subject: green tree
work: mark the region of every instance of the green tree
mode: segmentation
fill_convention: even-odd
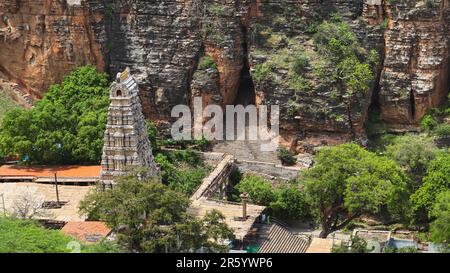
[[[97,72],[93,66],[85,66],[75,70],[65,77],[61,84],[52,85],[46,93],[43,99],[37,102],[32,110],[15,109],[7,113],[1,125],[0,140],[0,155],[4,156],[12,154],[16,154],[29,157],[29,163],[34,164],[98,164],[101,156],[103,143],[103,136],[105,128],[107,111],[109,103],[108,94],[109,81],[106,74]]]
[[[426,173],[429,164],[436,156],[438,149],[431,138],[408,135],[397,137],[392,144],[387,147],[386,151],[386,155],[396,161],[398,165],[404,169],[411,177],[413,182],[410,186],[410,191],[413,192],[417,189],[420,184],[422,178]]]
[[[310,209],[305,196],[304,192],[302,192],[296,184],[285,184],[278,186],[275,190],[275,201],[272,201],[269,206],[272,210],[275,216],[281,219],[297,219],[306,218],[310,217]]]
[[[413,205],[413,209],[417,212],[421,210],[424,210],[429,213],[435,203],[436,197],[442,192],[447,191],[450,187],[450,153],[442,153],[437,155],[435,159],[429,163],[429,165],[426,176],[423,179],[423,183],[420,187],[411,197],[411,201]]]
[[[435,219],[430,226],[431,240],[436,243],[445,243],[450,244],[450,190],[447,190],[440,193],[436,198],[436,200],[430,213]]]
[[[301,181],[304,181],[306,193],[311,207],[315,210],[315,214],[322,227],[321,237],[325,239],[328,234],[344,227],[353,220],[365,213],[374,213],[379,211],[381,207],[386,206],[394,215],[402,215],[404,197],[402,193],[405,186],[406,178],[402,171],[393,161],[383,157],[379,157],[355,144],[344,144],[338,146],[321,149],[315,158],[315,165],[301,174]]]
[[[279,158],[283,165],[291,166],[296,164],[297,161],[292,152],[284,148],[281,148],[277,150],[277,154],[278,160]]]
[[[40,225],[37,221],[20,219],[7,217],[0,217],[0,253],[67,253],[72,251],[68,244],[72,242],[78,242],[73,238],[66,235],[57,230],[49,230]],[[122,249],[114,242],[105,240],[99,243],[87,245],[80,243],[80,253],[113,253],[122,252]]]
[[[276,195],[272,187],[271,183],[263,179],[262,177],[253,175],[246,175],[237,186],[238,191],[242,193],[247,192],[249,195],[250,201],[256,204],[265,206],[269,206],[271,202],[276,201]]]
[[[266,206],[270,209],[272,214],[277,217],[284,220],[290,220],[310,217],[310,209],[304,193],[296,182],[289,183],[283,182],[279,182],[277,186],[274,187],[271,182],[266,180],[259,176],[253,175],[246,175],[235,187],[238,191],[238,193],[232,193],[237,196],[240,194],[245,192],[249,194],[250,201],[256,204]]]
[[[118,231],[118,242],[130,251],[149,252],[193,252],[202,247],[211,252],[224,251],[225,249],[220,243],[227,239],[232,239],[232,231],[225,225],[223,216],[217,212],[212,212],[199,221],[185,212],[189,205],[189,199],[181,193],[172,190],[163,184],[148,176],[142,170],[135,170],[126,176],[119,178],[113,189],[104,191],[98,188],[91,192],[80,204],[80,211],[92,217],[106,221],[110,227]]]
[[[352,112],[359,107],[364,100],[374,78],[375,70],[372,68],[379,63],[379,57],[376,50],[366,50],[361,44],[351,26],[337,14],[333,14],[329,20],[323,22],[317,27],[317,31],[312,38],[319,53],[331,63],[334,64],[329,77],[336,80],[336,86],[343,91],[343,96],[340,102],[342,103],[342,99],[346,106],[348,119],[351,123]]]

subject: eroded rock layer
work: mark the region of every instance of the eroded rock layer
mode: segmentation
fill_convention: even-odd
[[[142,104],[147,117],[158,120],[162,124],[170,119],[170,109],[176,104],[191,104],[193,96],[204,95],[203,103],[231,104],[241,101],[281,105],[282,129],[291,140],[308,143],[339,142],[364,135],[364,126],[371,104],[379,107],[382,119],[394,128],[405,130],[416,126],[427,110],[440,104],[448,93],[449,26],[450,22],[449,0],[335,0],[331,1],[311,0],[94,0],[55,0],[23,1],[0,0],[0,77],[5,81],[13,82],[26,92],[36,98],[40,97],[50,84],[61,81],[62,76],[78,65],[93,64],[113,76],[128,65],[140,84]],[[312,40],[315,25],[331,18],[338,13],[351,28],[366,51],[374,50],[379,53],[380,63],[372,67],[374,78],[367,91],[349,98],[345,87],[339,86],[326,72],[334,67],[325,65]],[[298,81],[288,85],[289,70],[277,57],[294,55],[299,49],[311,59],[302,76],[312,86],[304,90]],[[271,78],[258,79],[258,64],[281,62],[280,67],[273,69]],[[215,62],[215,68],[202,67],[201,62],[207,55]],[[322,74],[314,73],[320,66]],[[255,97],[242,99],[242,95]]]
[[[379,99],[382,118],[390,123],[401,127],[407,125],[416,125],[428,109],[438,106],[443,100],[448,92],[449,28],[450,24],[449,9],[449,1],[443,0],[413,1],[398,1],[384,1],[385,17],[388,23],[385,35],[385,47],[386,55],[380,83]]]
[[[96,37],[93,32],[91,26],[95,21],[101,20],[101,16],[91,13],[90,10],[80,5],[80,1],[45,1],[25,0],[17,1],[1,0],[0,5],[0,76],[6,80],[16,83],[23,89],[34,97],[41,97],[42,93],[53,83],[61,81],[62,77],[75,67],[89,63],[95,65],[100,69],[104,68],[104,56]]]

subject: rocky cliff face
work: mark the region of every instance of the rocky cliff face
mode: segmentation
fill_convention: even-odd
[[[17,1],[1,0],[0,5],[0,77],[18,85],[16,86],[38,99],[51,83],[60,82],[62,77],[77,66],[88,63],[95,64],[100,70],[104,68],[103,54],[100,49],[100,45],[91,29],[91,23],[102,19],[99,16],[80,6],[80,1],[43,1],[25,0]]]
[[[385,58],[380,83],[379,101],[381,109],[381,116],[385,120],[399,128],[409,125],[416,125],[428,109],[435,107],[443,101],[448,92],[449,30],[450,25],[449,8],[449,1],[441,0],[413,1],[383,1],[384,17],[387,21],[387,29],[385,35]]]
[[[450,20],[448,0],[407,1],[403,0],[335,0],[331,1],[311,0],[127,0],[100,0],[20,1],[0,0],[0,78],[16,83],[35,97],[39,97],[51,83],[60,81],[63,75],[78,65],[91,63],[113,75],[126,66],[130,67],[140,84],[143,107],[146,115],[161,122],[170,121],[170,108],[178,103],[190,104],[193,96],[202,95],[204,103],[231,104],[235,103],[280,104],[282,113],[282,129],[289,140],[304,148],[306,144],[333,143],[364,135],[363,125],[372,106],[380,108],[381,118],[394,128],[403,130],[415,127],[425,112],[443,101],[448,91],[448,38]],[[330,73],[334,68],[334,63],[326,63],[313,42],[314,30],[323,20],[331,20],[336,12],[347,23],[357,38],[361,51],[368,53],[373,49],[379,53],[380,63],[372,66],[373,80],[365,92],[348,96],[347,88],[337,83]],[[303,54],[309,63],[297,71],[299,76],[294,78],[290,69],[293,58]],[[205,56],[209,56],[215,61],[216,69],[200,67]],[[263,70],[270,65],[270,76]]]

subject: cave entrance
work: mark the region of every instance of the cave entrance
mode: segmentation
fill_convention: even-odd
[[[240,81],[238,89],[234,103],[234,105],[243,105],[244,107],[250,105],[256,105],[256,98],[255,87],[249,70],[248,49],[248,45],[246,39],[244,38],[242,43],[243,55],[243,59],[244,65],[241,71],[240,76]],[[242,27],[243,38],[244,37],[247,37],[247,30],[243,25]]]
[[[237,92],[236,97],[234,104],[237,105],[243,105],[244,107],[250,105],[255,105],[256,101],[256,96],[254,84],[247,65],[245,65],[241,72],[240,79],[239,87]]]

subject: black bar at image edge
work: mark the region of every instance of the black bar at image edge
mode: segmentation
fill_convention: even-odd
[[[24,267],[34,268],[54,263],[56,267],[67,266],[76,271],[83,270],[83,272],[97,270],[116,270],[123,267],[128,270],[138,270],[142,272],[264,272],[291,272],[333,270],[333,272],[339,268],[349,271],[353,270],[361,272],[361,265],[378,267],[385,263],[392,270],[397,268],[403,272],[408,269],[416,269],[420,265],[437,266],[447,269],[449,254],[443,254],[185,254],[178,254],[0,254],[0,262],[4,267],[9,263],[17,269]]]

